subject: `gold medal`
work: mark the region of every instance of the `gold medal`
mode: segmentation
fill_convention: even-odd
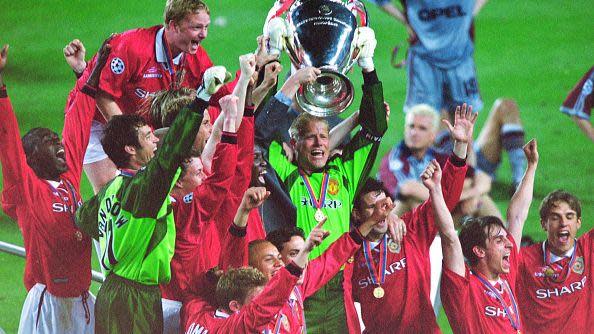
[[[379,286],[375,288],[374,287],[373,294],[376,299],[380,299],[384,297],[385,293],[384,289],[380,286]]]
[[[388,243],[388,248],[391,253],[399,253],[401,248],[400,244],[395,242],[396,241],[390,240]]]
[[[544,272],[545,276],[548,277],[552,277],[554,275],[554,271],[551,267],[547,267]]]
[[[320,208],[318,208],[315,213],[314,216],[315,221],[319,223],[323,221],[326,217]]]
[[[76,236],[77,241],[81,241],[83,240],[83,236],[81,232],[80,231],[76,231],[75,234],[75,238]]]

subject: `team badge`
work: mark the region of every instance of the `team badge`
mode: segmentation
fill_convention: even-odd
[[[550,267],[545,267],[543,272],[545,276],[550,278],[551,276],[552,278],[555,273],[554,270]]]
[[[574,264],[573,263],[572,270],[577,274],[583,274],[584,270],[584,261],[583,257],[579,256],[581,257],[577,257]]]
[[[387,245],[390,252],[393,253],[400,253],[401,249],[401,245],[398,243],[392,240],[390,240]]]
[[[114,58],[113,58],[110,64],[110,67],[113,73],[118,75],[124,72],[125,68],[125,65],[122,59],[117,57],[116,57]]]
[[[338,194],[340,186],[338,180],[332,178],[332,179],[329,180],[328,189],[328,193],[334,196]]]
[[[186,203],[187,204],[192,202],[193,200],[193,193],[191,193],[189,194],[184,196],[183,199],[184,203]]]
[[[354,261],[354,257],[352,256],[348,258],[347,263],[352,264]]]

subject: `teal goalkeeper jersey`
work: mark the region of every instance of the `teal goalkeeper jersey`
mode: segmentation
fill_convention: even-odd
[[[320,200],[320,192],[325,171],[329,176],[326,197],[321,210],[328,218],[323,228],[331,232],[329,237],[325,239],[319,247],[314,248],[310,255],[311,259],[318,257],[339,237],[350,229],[350,217],[353,206],[353,201],[368,175],[376,158],[380,140],[387,127],[381,83],[363,87],[364,93],[361,104],[362,129],[352,138],[343,151],[342,155],[331,158],[326,165],[324,171],[314,173],[308,177],[317,200]],[[274,140],[269,147],[269,161],[287,190],[293,203],[296,207],[297,214],[297,226],[303,229],[306,235],[318,224],[314,217],[317,209],[299,172],[297,166],[289,161],[285,155],[280,142]]]
[[[168,282],[171,276],[170,263],[174,253],[175,243],[175,229],[174,216],[169,198],[169,194],[180,173],[180,166],[183,159],[189,153],[203,116],[203,110],[208,106],[194,102],[181,111],[166,135],[163,146],[159,149],[156,155],[146,167],[134,175],[124,171],[77,211],[77,223],[84,231],[100,241],[101,253],[99,260],[103,273],[107,276],[111,273],[145,285],[155,285]]]

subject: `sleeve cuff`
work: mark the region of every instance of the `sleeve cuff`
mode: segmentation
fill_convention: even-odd
[[[357,228],[353,228],[349,233],[349,235],[354,242],[360,245],[363,243],[363,237]]]
[[[457,154],[452,153],[450,156],[450,161],[454,166],[459,167],[463,167],[466,163],[466,159],[462,159],[457,156],[455,155]]]
[[[297,277],[299,277],[302,275],[303,271],[303,269],[298,266],[293,262],[292,261],[284,267],[293,275]]]
[[[245,106],[244,109],[244,117],[253,117],[254,115],[255,110],[254,106]]]
[[[378,83],[379,83],[379,78],[378,78],[376,70],[374,70],[370,72],[363,72],[363,77],[365,86],[366,85],[372,85]]]
[[[279,90],[274,96],[279,102],[287,106],[289,106],[292,104],[292,100],[288,97],[281,91]]]
[[[223,131],[221,138],[221,143],[236,144],[237,144],[237,133],[227,132]]]
[[[234,236],[237,237],[245,237],[247,233],[247,227],[240,227],[236,225],[234,223],[230,225],[229,229],[229,233]]]

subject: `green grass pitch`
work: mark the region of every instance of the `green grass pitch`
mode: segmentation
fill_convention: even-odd
[[[557,188],[565,188],[577,194],[583,205],[583,224],[581,232],[591,229],[594,224],[594,196],[590,190],[594,185],[594,147],[569,119],[557,110],[567,93],[591,65],[594,55],[591,16],[586,13],[592,2],[584,0],[564,1],[521,1],[499,0],[489,2],[476,19],[476,60],[478,79],[485,105],[477,123],[482,124],[493,101],[499,97],[509,97],[518,100],[528,138],[538,138],[541,158],[537,174],[534,201],[525,232],[539,240],[544,240],[537,214],[538,204],[545,194]],[[78,38],[84,42],[89,56],[95,52],[104,38],[112,32],[120,32],[131,28],[159,24],[162,20],[163,1],[104,1],[100,2],[55,0],[37,1],[4,1],[0,13],[0,44],[10,43],[9,63],[4,76],[23,132],[35,126],[45,126],[61,132],[65,99],[74,82],[74,77],[63,60],[62,49],[71,39]],[[204,44],[214,62],[233,70],[238,67],[237,56],[255,50],[255,41],[272,1],[209,0],[212,22],[208,38]],[[405,45],[405,30],[392,19],[366,2],[378,42],[375,61],[380,79],[384,82],[386,100],[391,104],[392,112],[389,129],[382,143],[380,155],[385,154],[391,146],[402,138],[403,120],[402,107],[405,95],[405,71],[390,68],[389,59],[392,48],[397,44]],[[8,333],[16,333],[22,305],[26,294],[22,281],[24,260],[10,255],[0,254],[0,327]],[[492,193],[502,211],[507,207],[510,170],[505,157]],[[22,239],[17,226],[5,216],[0,215],[0,240],[22,244]],[[446,333],[450,330],[442,311],[439,322]],[[362,83],[357,69],[351,76],[356,87]],[[87,199],[91,193],[89,185],[84,183],[83,192]],[[99,285],[93,284],[92,291],[96,292]],[[358,89],[356,99],[361,97]]]

